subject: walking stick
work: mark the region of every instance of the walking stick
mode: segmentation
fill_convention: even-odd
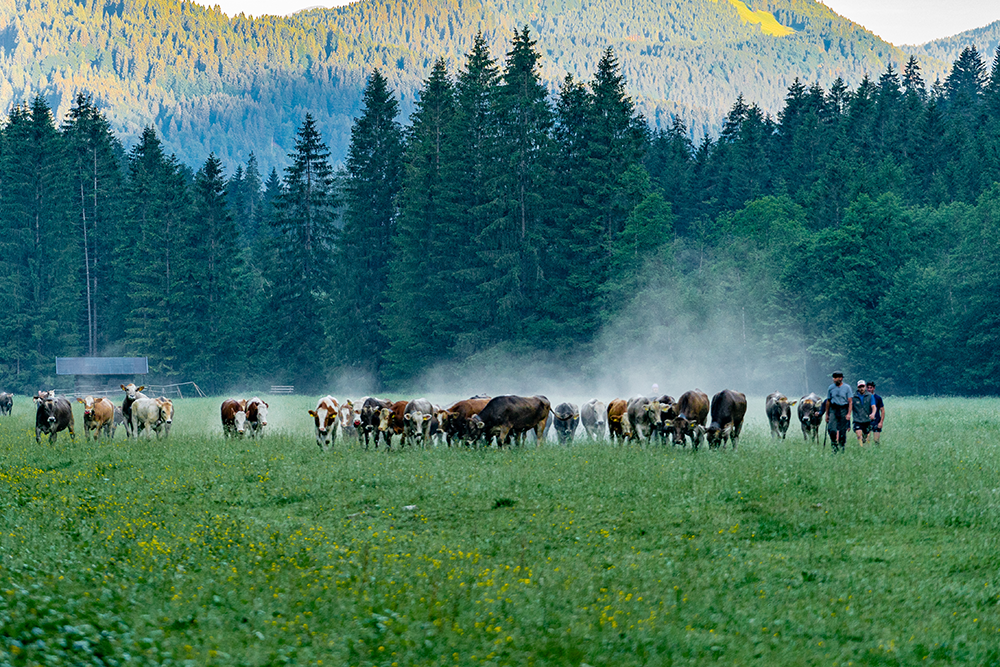
[[[826,445],[828,430],[828,428],[824,427],[824,434],[823,449],[825,449]]]

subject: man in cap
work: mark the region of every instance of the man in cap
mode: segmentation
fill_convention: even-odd
[[[846,442],[846,434],[850,425],[850,421],[852,397],[850,390],[843,382],[843,372],[837,371],[832,374],[833,383],[828,388],[828,394],[824,404],[824,410],[826,417],[827,427],[831,440],[832,451],[835,453],[844,449]]]
[[[852,407],[851,411],[854,425],[854,430],[858,440],[858,445],[863,447],[867,440],[873,415],[872,394],[868,393],[866,389],[866,382],[863,380],[858,380],[857,385],[857,389],[852,398]]]

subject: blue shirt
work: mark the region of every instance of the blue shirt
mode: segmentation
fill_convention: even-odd
[[[873,394],[873,400],[876,407],[876,412],[874,417],[873,422],[879,422],[881,418],[883,412],[884,406],[883,400],[881,396],[877,394]]]
[[[852,393],[849,387],[843,382],[839,387],[835,384],[831,384],[828,389],[827,399],[832,405],[847,406],[852,396]]]

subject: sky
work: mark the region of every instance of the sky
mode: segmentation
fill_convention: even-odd
[[[1000,19],[1000,3],[995,0],[825,0],[825,4],[839,14],[861,25],[893,44],[918,44],[987,25]],[[231,16],[241,12],[254,16],[269,14],[285,15],[305,8],[348,4],[341,0],[201,0],[199,4],[218,4],[223,12]]]

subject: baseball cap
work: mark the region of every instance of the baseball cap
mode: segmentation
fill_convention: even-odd
[[[862,386],[866,386],[866,382],[863,380],[858,380],[857,385],[857,386],[861,387]]]

